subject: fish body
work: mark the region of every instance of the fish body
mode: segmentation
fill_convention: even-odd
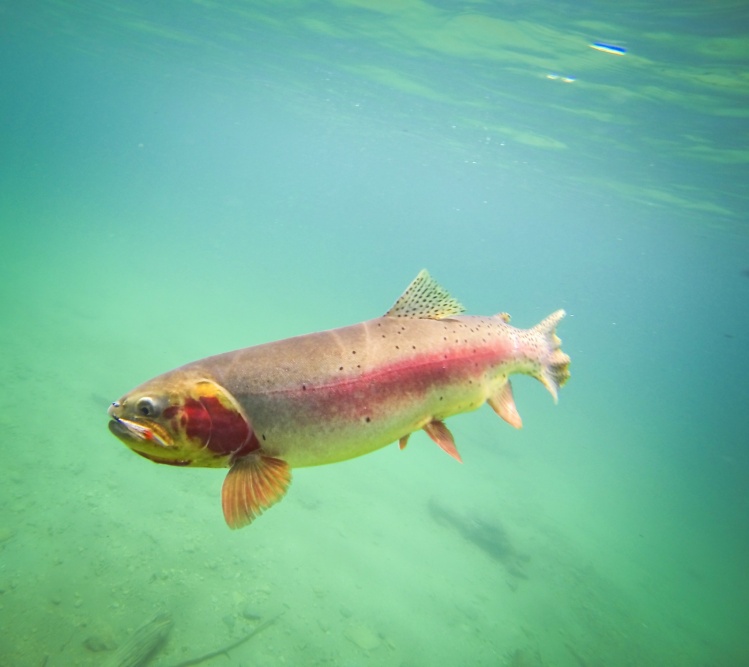
[[[460,461],[452,435],[443,422],[447,417],[476,409],[487,401],[498,414],[515,427],[521,426],[508,377],[516,372],[537,377],[556,398],[558,388],[567,380],[569,359],[562,351],[554,329],[565,313],[560,310],[527,331],[513,327],[504,313],[490,317],[457,315],[463,308],[423,270],[386,315],[358,324],[250,347],[193,362],[144,383],[110,406],[110,430],[136,452],[156,462],[176,465],[231,468],[222,493],[224,515],[231,528],[245,525],[283,496],[290,481],[290,468],[334,463],[365,454],[397,441],[403,449],[411,432],[423,429],[444,450]]]

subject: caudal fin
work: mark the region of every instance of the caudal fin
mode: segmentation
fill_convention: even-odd
[[[544,385],[554,398],[555,404],[558,400],[558,390],[570,378],[569,366],[571,358],[561,350],[561,340],[556,334],[556,326],[566,314],[564,310],[557,310],[530,330],[535,335],[540,346],[539,360],[540,364],[538,371],[535,375]]]

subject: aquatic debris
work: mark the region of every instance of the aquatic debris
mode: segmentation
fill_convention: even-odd
[[[528,649],[530,648],[522,649],[518,648],[507,654],[505,663],[507,667],[544,667],[544,662],[538,649],[538,648]]]
[[[605,43],[601,42],[595,42],[589,45],[593,49],[610,54],[623,56],[627,53],[627,49],[624,47]]]
[[[546,75],[547,79],[560,81],[564,83],[573,83],[577,80],[573,77],[569,77],[552,73]]]
[[[245,636],[228,645],[197,657],[183,661],[171,666],[172,667],[191,667],[202,663],[222,655],[229,657],[229,652],[237,648],[276,622],[286,611],[282,611],[271,617],[256,627]]]
[[[144,667],[152,661],[164,646],[172,627],[173,623],[171,615],[167,613],[160,613],[147,623],[136,630],[116,651],[105,664],[108,667]]]
[[[117,646],[116,642],[108,635],[96,634],[87,637],[83,642],[83,646],[89,651],[93,653],[97,653],[114,650]]]
[[[344,631],[344,636],[362,650],[368,652],[375,650],[381,645],[381,638],[370,628],[362,624],[358,623],[348,626]]]

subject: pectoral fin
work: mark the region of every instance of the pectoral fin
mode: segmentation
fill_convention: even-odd
[[[447,453],[458,461],[462,463],[462,460],[458,452],[452,435],[446,425],[442,421],[434,420],[423,427],[425,431],[433,441],[437,444]]]
[[[222,490],[222,506],[226,522],[230,528],[237,529],[247,525],[284,496],[291,481],[291,467],[283,460],[254,453],[241,458],[235,461],[225,479]]]

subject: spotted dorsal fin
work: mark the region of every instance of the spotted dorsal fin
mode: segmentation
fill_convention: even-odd
[[[442,319],[464,312],[464,307],[433,279],[427,271],[423,268],[385,316],[390,317],[418,319]]]

